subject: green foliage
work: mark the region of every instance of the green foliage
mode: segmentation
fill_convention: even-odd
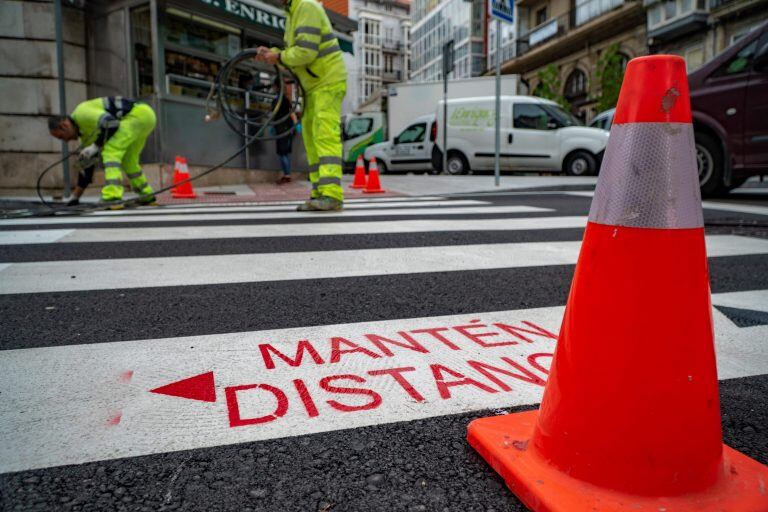
[[[622,58],[619,52],[619,44],[613,44],[606,49],[598,60],[596,76],[600,87],[600,95],[596,98],[597,102],[596,109],[599,112],[615,107],[617,103],[623,79],[624,71],[622,68]]]
[[[562,83],[559,77],[559,72],[557,68],[554,64],[550,64],[536,73],[539,80],[539,84],[535,91],[535,95],[547,99],[554,101],[560,105],[566,110],[570,110],[570,105],[561,92],[562,88]]]

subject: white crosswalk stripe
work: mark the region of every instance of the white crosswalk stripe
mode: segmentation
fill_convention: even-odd
[[[0,245],[14,245],[48,243],[117,242],[174,240],[274,237],[318,236],[329,235],[350,235],[460,231],[502,231],[583,228],[587,221],[587,217],[549,217],[471,220],[404,220],[397,222],[344,222],[276,224],[228,226],[196,226],[150,227],[59,229],[0,231]]]
[[[15,263],[0,271],[0,294],[55,292],[111,289],[117,282],[124,288],[201,285],[310,279],[321,275],[325,278],[478,270],[553,265],[576,264],[581,242],[534,242],[514,244],[495,244],[286,253],[146,258]],[[713,257],[768,254],[768,241],[729,235],[707,236],[708,256]],[[41,275],[47,276],[45,280],[37,279]]]
[[[549,209],[530,206],[514,206],[490,206],[431,208],[431,207],[379,209],[355,209],[338,212],[324,212],[320,214],[313,212],[297,212],[290,208],[275,212],[253,212],[249,213],[189,214],[168,213],[143,215],[139,216],[127,215],[95,215],[42,217],[34,219],[35,225],[71,224],[122,223],[151,222],[187,222],[241,220],[302,219],[317,219],[319,214],[329,219],[355,217],[398,216],[421,216],[493,214],[541,213],[553,211]],[[30,219],[0,219],[0,226],[9,226],[30,225]]]
[[[510,307],[476,306],[472,292],[476,270],[525,271],[529,282],[498,282],[499,297],[515,285],[530,290],[551,280],[553,267],[567,272],[579,255],[586,212],[561,212],[508,198],[503,206],[478,199],[450,200],[435,197],[350,200],[346,211],[336,214],[299,214],[287,202],[262,205],[182,205],[150,210],[0,221],[0,252],[24,251],[23,259],[0,260],[0,305],[26,304],[27,330],[2,336],[7,348],[0,355],[0,473],[212,447],[537,403],[541,397],[562,316],[564,295],[539,308],[525,301]],[[215,288],[211,295],[201,295],[199,307],[235,282],[289,288],[292,303],[265,306],[257,300],[232,315],[266,316],[269,307],[297,308],[291,324],[229,330],[227,317],[200,330],[133,336],[132,325],[113,325],[108,312],[91,313],[87,321],[99,325],[98,337],[82,341],[80,328],[57,323],[54,335],[34,324],[48,322],[39,310],[54,312],[64,303],[98,292],[93,299],[133,294],[124,306],[137,307],[137,294],[159,294],[159,309],[177,308],[176,296],[196,296],[193,287]],[[449,279],[464,301],[450,312],[424,313],[411,303],[381,320],[303,321],[306,311],[337,307],[330,293],[326,303],[311,304],[297,292],[301,282],[340,282],[344,280],[391,279],[400,276]],[[768,315],[768,290],[737,287],[712,297],[719,379],[768,374],[768,325],[739,326],[717,306]],[[404,235],[423,233],[444,237],[421,246],[318,250],[318,236],[339,235],[364,238],[384,234]],[[768,256],[768,239],[719,234],[706,236],[709,260]],[[251,239],[256,253],[185,253],[191,245],[208,246],[235,238]],[[174,255],[147,257],[125,254],[133,242],[163,242],[165,248],[180,240],[190,240]],[[363,286],[350,288],[354,298],[372,309],[399,298],[386,282],[370,294]],[[277,252],[266,239],[288,239],[308,243],[295,252]],[[453,232],[471,232],[485,243],[461,244],[452,239]],[[457,372],[481,383],[458,387],[446,384]],[[195,323],[195,311],[183,311],[174,327]],[[80,250],[109,251],[98,259],[76,259]],[[55,259],[47,254],[63,248],[75,259]],[[534,237],[561,228],[557,241]],[[432,289],[420,290],[424,304],[430,304]],[[483,215],[488,218],[440,218],[449,215]],[[275,218],[286,222],[257,224]],[[178,384],[196,378],[194,386]]]
[[[170,213],[176,214],[185,213],[225,213],[244,212],[259,213],[272,211],[277,212],[295,212],[295,204],[283,204],[281,205],[253,205],[224,207],[220,206],[202,206],[191,208],[180,207],[170,208],[144,208],[110,211],[100,211],[89,213],[88,217],[108,216],[112,217],[137,216],[144,216],[148,215],[157,216]],[[345,211],[368,209],[384,209],[401,208],[414,205],[413,201],[399,201],[353,203],[345,205]],[[441,201],[437,200],[416,203],[420,207],[435,207],[450,206],[454,207],[469,206],[490,205],[488,201],[468,200]]]

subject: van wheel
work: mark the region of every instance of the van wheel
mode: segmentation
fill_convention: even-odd
[[[578,150],[568,155],[565,161],[564,166],[565,173],[572,176],[586,176],[595,175],[597,168],[596,158],[589,152],[582,150]]]
[[[701,132],[695,132],[695,142],[696,156],[700,188],[702,196],[718,196],[728,193],[728,188],[723,185],[723,157],[719,142],[709,134]]]
[[[383,160],[378,160],[377,158],[377,164],[379,171],[380,175],[388,174],[388,170],[386,165]]]
[[[466,159],[462,153],[456,151],[452,151],[448,153],[447,162],[447,173],[453,175],[461,175],[469,173],[469,165]]]

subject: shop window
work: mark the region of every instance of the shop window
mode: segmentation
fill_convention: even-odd
[[[241,50],[243,35],[241,29],[214,20],[173,8],[168,8],[165,13],[165,41],[166,87],[169,94],[204,100],[209,94],[211,85],[226,60]],[[272,70],[250,62],[240,64],[230,75],[227,90],[229,103],[236,108],[244,108],[248,105],[250,111],[269,108],[272,97],[270,90],[273,76]],[[267,41],[248,36],[245,43],[250,47],[275,45],[278,41]]]
[[[169,8],[166,12],[167,16],[165,22],[166,42],[172,45],[177,45],[191,49],[216,55],[225,58],[232,57],[241,50],[241,31],[237,28],[196,15],[191,14],[174,8]]]
[[[145,97],[153,94],[154,90],[152,50],[152,35],[150,9],[148,5],[134,8],[130,12],[131,24],[131,40],[134,64],[133,68],[134,72],[133,80],[134,82],[134,89],[133,94],[139,97]]]

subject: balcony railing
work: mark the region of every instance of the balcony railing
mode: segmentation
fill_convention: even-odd
[[[533,47],[551,40],[579,27],[627,3],[632,0],[589,0],[576,6],[576,8],[544,22],[519,36],[517,42],[517,55],[520,56],[527,52]]]
[[[401,51],[403,48],[403,43],[399,41],[390,39],[382,39],[382,48],[385,50]]]
[[[399,69],[395,71],[386,71],[382,73],[382,81],[387,82],[398,82],[402,80],[402,73]]]
[[[571,11],[546,21],[518,37],[517,46],[517,55],[521,55],[533,47],[565,33],[575,26],[574,19],[575,15],[575,11]]]
[[[624,0],[588,0],[587,2],[577,5],[575,11],[575,25],[578,26],[620,6],[626,1]]]

